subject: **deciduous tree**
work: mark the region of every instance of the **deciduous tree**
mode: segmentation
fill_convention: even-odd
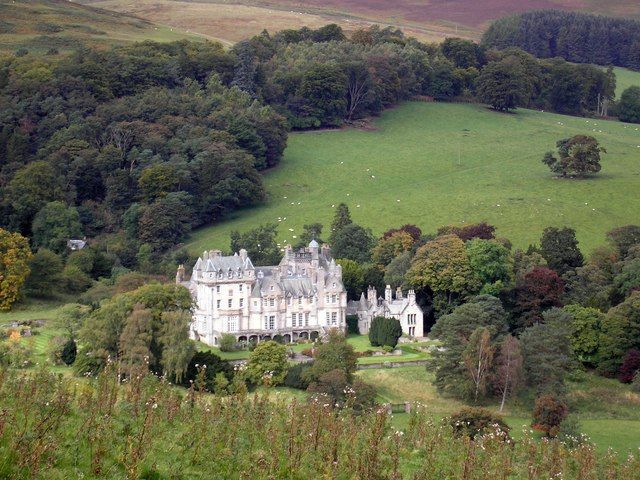
[[[417,250],[407,275],[407,281],[412,285],[418,287],[428,287],[434,292],[445,296],[447,303],[451,304],[453,297],[475,289],[473,273],[465,247],[464,242],[458,237],[454,235],[445,235],[428,242]]]
[[[494,348],[491,343],[491,334],[488,328],[484,327],[478,327],[471,335],[463,352],[462,359],[468,375],[472,380],[474,388],[474,401],[477,403],[480,396],[486,395],[489,374],[493,364],[494,352]]]
[[[600,153],[606,153],[606,149],[600,146],[597,140],[593,137],[585,135],[576,135],[570,138],[561,140],[557,142],[559,157],[555,158],[552,152],[548,152],[542,160],[549,167],[551,171],[565,177],[570,175],[581,176],[599,172],[601,168],[600,162],[601,158]]]
[[[495,363],[496,366],[493,381],[494,386],[501,399],[500,408],[500,412],[502,412],[507,399],[516,393],[522,382],[523,376],[523,361],[520,343],[517,338],[511,335],[506,335],[499,346],[499,351]]]
[[[18,233],[13,233],[0,228],[0,311],[9,310],[18,298],[21,287],[27,278],[30,272],[29,267],[29,261],[32,255],[27,239]]]

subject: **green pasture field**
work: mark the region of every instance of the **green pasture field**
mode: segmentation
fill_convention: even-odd
[[[640,72],[622,68],[617,67],[614,69],[616,77],[616,97],[620,98],[621,94],[628,88],[632,86],[636,86],[640,87]]]
[[[282,163],[263,177],[270,197],[263,205],[240,211],[224,222],[195,231],[186,245],[191,253],[216,248],[229,250],[229,235],[232,230],[245,231],[265,223],[275,223],[279,226],[278,239],[282,247],[295,242],[305,223],[322,222],[325,226],[323,238],[327,237],[335,207],[342,201],[349,206],[354,221],[369,228],[377,235],[392,227],[412,222],[427,232],[434,232],[439,226],[487,221],[497,227],[497,235],[509,238],[515,247],[524,248],[537,241],[546,226],[569,226],[576,229],[581,248],[586,253],[605,242],[605,233],[612,228],[640,221],[640,126],[520,109],[511,114],[498,113],[480,105],[443,103],[409,102],[385,112],[367,130],[351,128],[291,134]],[[602,160],[603,170],[595,177],[584,179],[556,179],[541,161],[546,151],[554,150],[556,141],[576,134],[594,135],[608,151]]]

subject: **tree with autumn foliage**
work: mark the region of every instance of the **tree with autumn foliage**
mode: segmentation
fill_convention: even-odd
[[[640,349],[632,349],[627,352],[625,356],[618,372],[618,378],[621,382],[626,383],[631,383],[638,372],[640,372]]]
[[[542,313],[549,308],[562,306],[562,297],[564,290],[564,282],[555,271],[541,267],[536,267],[532,271],[525,275],[521,281],[517,283],[515,291],[516,301],[515,313],[517,317],[515,321],[516,329],[520,331],[537,323],[542,320]]]
[[[532,427],[537,430],[541,431],[550,437],[555,437],[559,432],[559,428],[561,424],[566,418],[569,412],[567,404],[556,396],[551,394],[540,395],[536,400],[533,415]]]
[[[410,250],[414,243],[414,238],[408,233],[404,231],[399,231],[389,236],[381,238],[372,250],[372,258],[373,262],[385,268],[395,257]]]
[[[445,235],[428,242],[417,250],[407,274],[407,283],[420,288],[429,288],[434,294],[439,295],[441,300],[445,302],[447,307],[452,305],[454,300],[467,293],[475,290],[477,286],[477,281],[474,276],[464,242],[456,235]]]
[[[21,287],[27,278],[30,272],[29,265],[29,261],[32,255],[27,239],[18,233],[14,233],[0,228],[0,311],[10,310],[15,301],[18,299]]]
[[[475,224],[470,224],[460,227],[452,225],[440,227],[438,230],[438,235],[446,235],[451,234],[456,235],[464,241],[466,241],[477,238],[478,239],[489,240],[495,238],[494,234],[496,229],[494,226],[484,222],[480,222]]]

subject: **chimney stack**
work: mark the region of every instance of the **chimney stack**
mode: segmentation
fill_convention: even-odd
[[[370,286],[369,285],[367,293],[367,297],[368,301],[372,304],[376,304],[377,302],[377,292],[375,288],[376,287]]]
[[[408,296],[409,302],[410,304],[414,304],[416,300],[415,290],[411,289],[408,292]]]
[[[397,287],[396,292],[396,299],[398,300],[402,300],[403,298],[403,294],[401,288],[402,287]]]
[[[385,292],[385,299],[387,303],[391,303],[392,301],[392,290],[390,285],[386,285]]]

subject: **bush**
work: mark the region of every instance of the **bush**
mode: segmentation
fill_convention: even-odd
[[[303,349],[301,352],[301,354],[308,357],[313,358],[314,355],[312,354],[314,353],[312,348],[306,348],[308,349]]]
[[[449,417],[448,423],[452,428],[455,436],[459,437],[466,436],[472,440],[479,435],[481,436],[486,434],[493,433],[498,429],[504,433],[504,439],[510,439],[509,433],[510,428],[501,417],[486,409],[477,407],[466,407]]]
[[[369,331],[369,339],[372,346],[382,346],[387,345],[393,348],[397,345],[398,340],[402,334],[402,328],[399,321],[393,318],[379,317],[375,317],[372,321]]]
[[[347,329],[347,333],[350,334],[360,334],[359,328],[358,325],[358,316],[356,315],[347,315],[346,317]]]
[[[311,368],[312,364],[310,363],[299,363],[289,368],[289,369],[283,383],[284,386],[297,389],[306,390],[309,386],[308,376],[304,374]]]
[[[547,394],[539,396],[536,400],[533,415],[533,420],[532,427],[542,432],[551,437],[556,437],[560,430],[560,426],[568,415],[568,407],[565,402],[554,395]]]
[[[222,373],[230,381],[233,377],[233,370],[229,363],[225,361],[219,356],[209,351],[204,352],[196,352],[192,358],[183,377],[182,385],[188,388],[196,380],[199,369],[206,365],[205,372],[205,387],[207,391],[214,392],[216,387],[216,377],[218,373]]]
[[[50,360],[53,364],[58,365],[62,364],[62,352],[67,342],[67,338],[62,336],[55,336],[50,339],[48,343],[47,348]]]
[[[63,363],[68,366],[72,365],[75,361],[77,354],[77,347],[76,342],[72,339],[68,339],[64,345],[60,354],[60,358]]]
[[[340,369],[335,369],[323,374],[314,382],[310,384],[308,391],[312,394],[311,399],[317,399],[323,402],[327,402],[338,408],[343,408],[348,407],[358,411],[364,410],[375,405],[375,389],[366,383],[357,380],[350,384],[346,373]]]
[[[637,393],[640,393],[640,371],[638,371],[635,376],[631,385],[632,392],[633,391]]]
[[[238,348],[235,336],[231,334],[223,334],[220,339],[220,343],[219,347],[221,352],[232,352],[237,350]]]
[[[558,435],[558,439],[572,447],[576,447],[587,442],[589,437],[581,433],[581,426],[579,421],[576,416],[570,415],[560,424]]]
[[[269,386],[273,386],[282,383],[285,377],[289,366],[286,354],[286,347],[274,341],[260,342],[251,353],[247,365],[247,369],[248,379],[257,384],[264,384]]]
[[[636,349],[632,349],[627,352],[625,356],[618,372],[618,378],[620,382],[625,383],[631,383],[633,380],[637,372],[640,371],[640,350]]]
[[[394,351],[394,347],[387,345],[383,345],[382,350],[386,353],[392,353]]]

